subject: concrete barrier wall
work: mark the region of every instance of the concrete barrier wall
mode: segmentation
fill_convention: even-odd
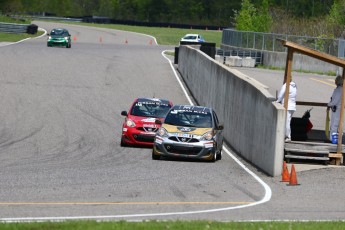
[[[209,57],[199,50],[190,46],[180,46],[179,52],[178,69],[191,92],[199,105],[208,106],[214,108],[225,127],[223,132],[225,140],[236,152],[265,172],[269,175],[276,176],[281,174],[283,158],[284,158],[284,130],[286,113],[282,105],[274,102],[275,98],[271,95],[263,85],[251,78],[235,70],[231,69]]]
[[[325,73],[325,74],[330,73],[338,73],[336,72],[342,73],[342,70],[337,66],[330,64],[326,64],[322,61],[305,55],[297,54],[299,53],[294,53],[293,59],[292,70],[301,71],[305,71]],[[287,53],[285,52],[262,51],[263,56],[262,59],[262,65],[270,67],[283,68],[285,69]],[[237,50],[242,48],[221,44],[221,49],[226,50]]]
[[[304,55],[294,53],[293,58],[292,70],[305,71],[315,72],[326,73],[324,74],[332,72],[336,74],[339,69],[339,67],[331,64],[327,64],[323,61]],[[272,66],[280,68],[285,68],[286,62],[287,53],[278,52],[274,52],[264,51],[263,54],[263,65],[266,66]]]

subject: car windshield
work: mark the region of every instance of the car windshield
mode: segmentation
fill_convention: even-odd
[[[131,115],[137,116],[150,117],[160,118],[164,118],[171,107],[171,105],[167,103],[163,103],[155,101],[145,101],[141,102],[136,102],[132,108],[131,113]]]
[[[67,32],[63,30],[52,30],[50,34],[52,35],[67,36],[68,36],[68,32]]]
[[[212,128],[212,118],[210,113],[194,111],[182,110],[171,110],[166,117],[164,122],[167,124],[178,126],[192,127],[203,128]]]
[[[197,37],[195,36],[187,36],[183,39],[188,39],[192,40],[193,39],[197,39]]]

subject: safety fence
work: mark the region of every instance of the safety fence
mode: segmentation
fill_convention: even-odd
[[[6,23],[1,23],[0,21],[0,32],[3,33],[23,33],[36,34],[38,29],[38,26],[33,24],[24,24]]]
[[[345,57],[345,39],[330,39],[318,37],[300,36],[281,34],[268,33],[264,33],[244,31],[239,31],[232,29],[224,29],[222,36],[222,45],[225,47],[235,47],[240,49],[249,50],[271,51],[274,52],[286,52],[286,48],[276,39],[281,39],[293,42],[300,45],[341,58]]]

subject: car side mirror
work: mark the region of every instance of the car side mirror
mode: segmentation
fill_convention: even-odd
[[[49,32],[48,34],[47,32],[47,36],[50,36]]]
[[[122,111],[121,114],[123,116],[127,116],[128,115],[127,111]]]
[[[162,124],[161,120],[157,119],[155,120],[155,124],[161,125]]]
[[[224,125],[220,124],[222,125],[218,125],[218,130],[223,130],[224,129]]]

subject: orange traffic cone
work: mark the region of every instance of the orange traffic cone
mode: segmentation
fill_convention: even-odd
[[[294,165],[292,165],[291,170],[290,180],[288,185],[291,186],[299,185],[297,181],[297,179]]]
[[[100,44],[101,43],[103,43],[103,40],[101,36],[99,39]]]
[[[76,41],[77,39],[75,35],[74,34],[73,41]]]
[[[282,178],[281,182],[289,182],[290,180],[290,176],[286,162],[284,161],[283,163],[283,167]]]
[[[152,43],[152,38],[149,43],[151,46],[153,42]]]
[[[126,37],[125,44],[128,44],[128,41]]]

